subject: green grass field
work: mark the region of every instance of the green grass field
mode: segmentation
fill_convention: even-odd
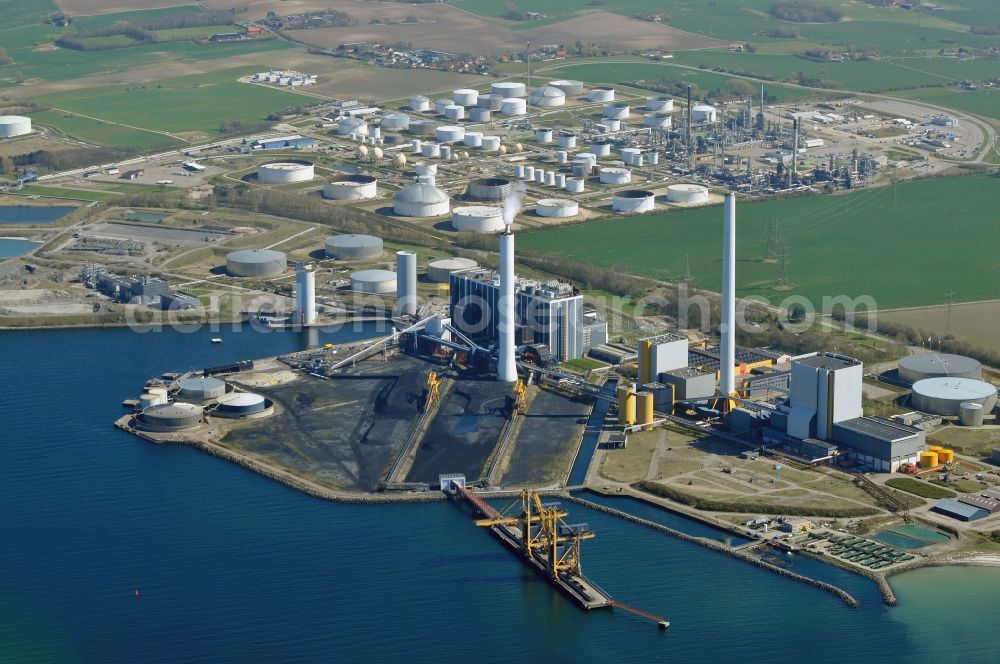
[[[894,92],[894,95],[956,109],[994,120],[1000,122],[1000,89],[992,88],[980,88],[974,91],[963,90],[955,87],[932,87]]]
[[[165,80],[160,83],[137,86],[113,86],[74,91],[36,98],[39,103],[112,122],[168,132],[188,132],[217,133],[221,123],[233,120],[260,122],[270,113],[302,101],[303,97],[293,93],[235,82],[238,76],[254,68],[225,70],[208,75]],[[101,136],[95,136],[96,128],[89,127],[79,118],[68,118],[54,110],[44,114],[44,121],[72,134],[76,132],[91,137],[96,143],[134,145],[132,136],[119,135],[120,131],[135,135],[135,131],[113,125],[101,125]],[[143,138],[145,144],[170,138],[155,134]]]
[[[869,189],[836,196],[816,196],[742,204],[738,208],[738,293],[742,296],[759,296],[779,305],[789,295],[803,295],[819,310],[823,297],[871,295],[881,309],[942,303],[953,289],[956,302],[995,299],[1000,268],[995,249],[1000,241],[1000,229],[996,222],[996,201],[1000,199],[1000,177],[979,176],[928,180],[899,184],[894,207],[892,187]],[[582,262],[670,281],[680,280],[684,272],[685,255],[690,257],[691,273],[699,285],[718,292],[721,282],[721,243],[722,207],[714,207],[596,221],[520,234],[519,247],[526,252],[557,255]],[[781,237],[788,242],[790,291],[775,289],[780,266],[763,260],[765,230],[770,219],[778,220]]]
[[[159,149],[179,145],[180,142],[162,134],[138,129],[133,129],[53,110],[31,114],[35,124],[55,127],[72,137],[87,143],[117,148]]]
[[[890,487],[894,488],[925,498],[934,499],[953,498],[957,495],[953,492],[933,485],[927,482],[905,477],[900,477],[887,480],[885,484]]]

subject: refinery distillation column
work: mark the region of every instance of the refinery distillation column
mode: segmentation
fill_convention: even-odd
[[[735,311],[736,227],[735,194],[729,192],[725,198],[724,216],[722,304],[720,334],[720,380],[719,391],[721,396],[732,396],[735,391],[734,371],[735,363]]]
[[[417,311],[417,257],[415,251],[397,251],[397,315],[415,315]]]
[[[296,263],[296,290],[295,309],[292,321],[303,326],[310,326],[315,324],[316,315],[315,294],[315,268],[313,264]]]
[[[503,382],[516,382],[518,378],[515,361],[515,341],[514,337],[515,317],[514,235],[511,230],[510,221],[505,218],[506,228],[500,235],[500,282],[499,311],[499,354],[497,372],[497,380]]]

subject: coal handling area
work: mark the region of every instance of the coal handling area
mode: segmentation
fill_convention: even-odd
[[[265,419],[222,420],[208,412],[201,426],[164,435],[145,433],[144,438],[160,442],[183,442],[224,448],[228,453],[277,468],[336,492],[347,494],[404,493],[435,488],[441,474],[462,473],[471,481],[494,486],[554,486],[564,484],[581,440],[583,425],[594,403],[590,399],[559,394],[534,385],[529,388],[525,411],[516,413],[516,399],[511,385],[497,382],[492,375],[447,363],[443,359],[397,351],[379,354],[330,372],[320,365],[344,356],[321,350],[293,358],[291,366],[281,358],[255,361],[252,369],[226,375],[226,381],[274,402],[273,414]],[[437,399],[430,398],[430,374],[440,380]]]

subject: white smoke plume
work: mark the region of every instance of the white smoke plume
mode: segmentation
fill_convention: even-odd
[[[524,186],[517,182],[512,188],[510,194],[505,198],[503,206],[502,215],[503,221],[508,229],[511,227],[517,214],[521,211],[522,207],[521,192]]]

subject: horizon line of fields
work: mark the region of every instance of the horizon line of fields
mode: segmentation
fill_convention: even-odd
[[[740,297],[762,297],[777,305],[790,296],[802,296],[819,308],[824,296],[872,297],[879,308],[890,309],[936,305],[947,302],[950,291],[956,303],[996,299],[1000,268],[995,249],[1000,243],[1000,231],[995,222],[995,202],[1000,199],[1000,176],[967,176],[912,181],[899,184],[894,195],[891,187],[872,188],[836,195],[819,195],[739,204],[737,211],[737,287]],[[518,246],[526,252],[558,256],[588,264],[668,281],[683,279],[686,256],[698,286],[717,292],[721,286],[721,247],[722,207],[717,206],[606,219],[520,233]],[[787,242],[790,290],[778,289],[779,262],[764,260],[766,227],[772,218],[778,222],[780,242]]]

